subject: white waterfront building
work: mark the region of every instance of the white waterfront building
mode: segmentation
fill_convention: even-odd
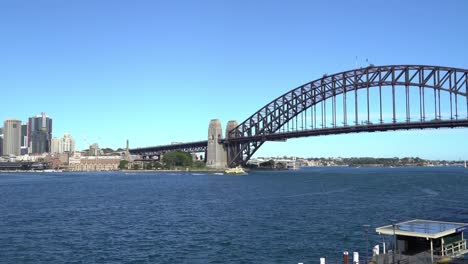
[[[53,138],[51,142],[51,152],[59,154],[68,152],[70,153],[75,151],[75,141],[71,135],[67,133],[66,133],[60,138]]]

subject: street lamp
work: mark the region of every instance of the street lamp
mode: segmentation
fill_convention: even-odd
[[[392,263],[395,263],[395,259],[396,243],[396,230],[395,232],[396,226],[396,221],[398,220],[392,219],[389,220],[393,223],[392,224],[393,231],[394,243],[392,253],[393,257],[392,255]]]
[[[368,228],[369,230],[370,225],[367,224],[362,226],[365,228],[366,242],[366,250],[365,248],[366,255],[366,260],[365,264],[369,263],[368,257],[369,247],[368,232]]]

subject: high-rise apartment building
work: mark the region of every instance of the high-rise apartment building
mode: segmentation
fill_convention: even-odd
[[[68,152],[70,153],[75,151],[75,141],[71,135],[67,133],[66,133],[60,138],[52,138],[51,145],[51,153],[63,153]]]
[[[0,156],[3,155],[3,127],[0,127]]]
[[[27,154],[28,152],[28,124],[22,124],[21,129],[21,155]]]
[[[28,124],[22,124],[21,129],[21,147],[28,147]]]
[[[70,152],[70,153],[75,151],[75,141],[73,137],[70,134],[66,133],[65,133],[61,139],[61,144],[63,152]]]
[[[97,143],[95,143],[91,145],[90,146],[88,151],[88,155],[91,156],[99,156],[101,153],[101,151],[98,144]]]
[[[8,119],[4,121],[4,130],[3,151],[3,155],[16,155],[16,156],[21,154],[21,122],[20,120],[12,119]]]
[[[41,114],[34,117],[29,118],[28,129],[29,152],[34,154],[39,153],[43,153],[50,152],[51,143],[52,137],[52,119],[48,117],[45,113],[41,113]]]
[[[59,138],[53,137],[51,141],[51,149],[50,153],[57,154],[63,153],[62,152],[60,146],[60,140]]]
[[[0,156],[3,155],[3,134],[0,134]]]

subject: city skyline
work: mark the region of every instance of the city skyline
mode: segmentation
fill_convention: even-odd
[[[468,68],[466,16],[467,3],[460,1],[451,6],[438,2],[424,3],[423,16],[413,17],[414,12],[419,11],[423,2],[403,2],[388,7],[383,1],[334,2],[344,7],[329,17],[329,3],[310,3],[297,0],[285,6],[276,2],[226,2],[205,1],[201,3],[155,3],[145,1],[135,4],[83,1],[79,3],[67,4],[46,1],[41,3],[4,3],[0,13],[0,31],[9,41],[0,44],[3,63],[0,68],[4,74],[0,80],[0,85],[5,96],[12,99],[19,90],[29,95],[22,99],[21,109],[8,101],[0,115],[0,121],[11,117],[24,120],[32,113],[45,112],[54,117],[54,135],[73,134],[76,140],[77,149],[84,149],[96,141],[101,147],[123,148],[128,138],[131,148],[207,139],[207,129],[211,119],[220,118],[223,129],[229,120],[241,122],[271,100],[295,87],[329,74],[373,64],[427,64]],[[342,135],[289,140],[285,143],[267,142],[255,156],[297,155],[302,156],[360,156],[393,157],[416,156],[432,159],[467,159],[468,144],[465,140],[467,129],[442,129],[438,130],[411,131]],[[447,50],[447,38],[435,36],[456,36]],[[169,11],[178,10],[176,18],[169,16]],[[341,27],[344,21],[349,21],[347,30]],[[366,31],[373,31],[372,38],[366,36]],[[408,27],[423,22],[423,27]],[[262,12],[262,20],[256,16],[257,12]]]
[[[4,120],[3,127],[0,132],[3,137],[2,140],[2,148],[0,148],[3,156],[13,155],[17,156],[27,154],[34,154],[51,153],[52,127],[52,119],[43,112],[39,115],[37,115],[27,118],[27,122],[23,122],[22,120],[9,118]]]

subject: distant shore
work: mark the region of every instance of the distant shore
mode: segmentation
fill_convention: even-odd
[[[141,173],[150,172],[196,172],[215,173],[223,172],[226,170],[214,169],[210,169],[204,168],[206,169],[199,169],[177,170],[179,169],[173,170],[169,170],[165,169],[157,170],[120,170],[122,172],[127,173],[131,172],[132,173],[138,173],[143,172]]]
[[[175,169],[167,170],[169,169],[149,170],[136,170],[128,169],[120,170],[98,171],[69,171],[65,169],[57,171],[37,170],[0,170],[0,173],[65,173],[63,172],[70,173],[105,172],[139,173],[149,173],[151,172],[172,173],[176,172],[181,173],[187,172],[206,173],[224,173],[226,169],[216,169],[204,168],[196,169],[191,168],[187,169]],[[366,167],[370,168],[374,167],[387,168],[419,167],[464,167],[458,164],[454,165],[426,165],[422,166],[418,165],[409,165],[391,166],[379,164],[367,164],[365,165],[347,165],[325,166],[309,166],[299,167],[295,169],[287,168],[245,168],[246,171],[278,171],[295,170],[303,168],[329,168],[344,167],[355,168]]]

